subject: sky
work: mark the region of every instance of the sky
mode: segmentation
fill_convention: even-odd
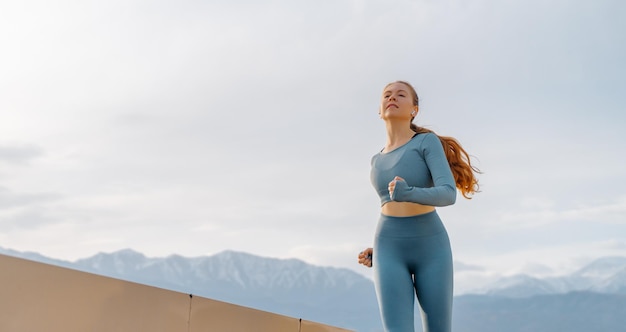
[[[0,247],[71,260],[131,248],[151,257],[211,255],[229,249],[268,257],[298,258],[315,265],[345,267],[371,277],[371,271],[356,264],[356,253],[372,244],[380,203],[369,181],[370,158],[386,144],[385,128],[377,113],[384,84],[398,79],[412,82],[421,98],[416,124],[459,139],[480,169],[481,192],[468,201],[459,196],[455,205],[438,209],[450,236],[460,289],[498,275],[520,273],[551,275],[569,272],[598,257],[626,254],[626,34],[626,5],[623,1],[463,0],[363,0],[155,1],[151,0],[73,1],[1,1],[0,7]]]

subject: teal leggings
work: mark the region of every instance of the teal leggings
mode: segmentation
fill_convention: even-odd
[[[450,332],[453,294],[453,278],[452,257],[448,235],[437,213],[433,211],[422,215],[407,217],[396,217],[381,215],[376,231],[373,260],[374,276],[377,296],[384,328],[388,332],[414,332],[414,299],[416,294],[421,309],[424,332]]]

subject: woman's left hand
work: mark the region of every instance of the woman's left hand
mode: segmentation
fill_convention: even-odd
[[[393,195],[397,181],[405,181],[404,179],[398,176],[395,176],[393,180],[390,183],[389,181],[388,188],[389,194],[391,199],[393,200]]]

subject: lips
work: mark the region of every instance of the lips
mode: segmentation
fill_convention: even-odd
[[[397,108],[399,107],[395,104],[390,104],[385,108],[389,109],[387,108],[393,107]]]

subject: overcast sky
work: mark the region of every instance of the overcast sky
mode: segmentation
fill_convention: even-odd
[[[0,247],[37,252],[55,258],[71,260],[130,247],[149,256],[213,254],[227,249],[280,258],[297,257],[313,264],[353,268],[368,275],[369,271],[356,265],[356,253],[372,243],[380,202],[369,182],[370,157],[385,145],[385,128],[376,111],[383,85],[398,78],[415,84],[422,103],[416,123],[460,140],[484,174],[480,176],[482,192],[469,201],[459,197],[456,205],[438,209],[450,234],[455,260],[483,272],[563,273],[598,256],[626,254],[626,26],[624,1],[465,0],[187,1],[51,1],[2,1],[0,10]]]

